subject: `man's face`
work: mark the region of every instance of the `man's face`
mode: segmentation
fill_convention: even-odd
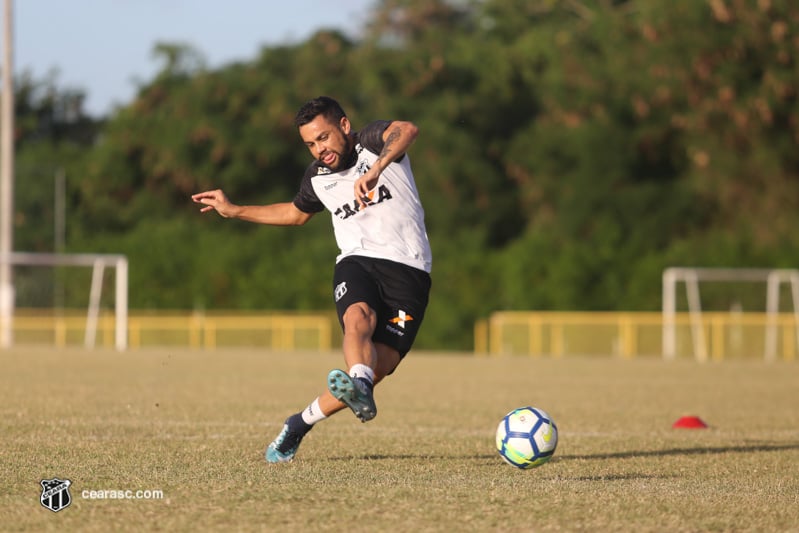
[[[339,123],[328,120],[324,115],[317,115],[312,121],[299,127],[300,136],[314,158],[333,170],[337,170],[348,157],[351,150],[351,140],[349,136],[351,125],[346,117],[342,117]]]

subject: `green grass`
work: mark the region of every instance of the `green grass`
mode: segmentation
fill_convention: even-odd
[[[411,353],[396,373],[376,390],[380,416],[363,425],[347,411],[320,424],[305,440],[294,463],[268,466],[261,455],[266,444],[277,434],[285,417],[308,404],[321,390],[328,369],[341,365],[340,354],[275,354],[242,349],[208,352],[165,349],[129,352],[29,349],[1,351],[0,400],[2,447],[0,498],[0,529],[12,531],[453,531],[796,531],[799,526],[799,366],[734,360],[718,364],[589,358],[544,359]],[[510,409],[530,404],[545,409],[559,425],[559,446],[551,463],[523,472],[503,463],[494,448],[493,435],[500,418]],[[55,514],[39,505],[41,478],[70,478],[73,505]],[[82,490],[163,490],[163,500],[89,500],[81,497]],[[711,427],[703,430],[674,430],[670,425],[682,415],[700,415]]]

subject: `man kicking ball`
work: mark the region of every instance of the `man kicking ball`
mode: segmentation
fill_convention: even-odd
[[[356,133],[341,106],[331,98],[323,96],[309,101],[300,108],[295,119],[300,136],[314,158],[301,180],[299,190],[292,202],[245,206],[232,204],[221,189],[194,194],[191,200],[202,205],[201,212],[215,211],[225,218],[236,218],[266,225],[303,225],[316,213],[326,209],[331,213],[334,232],[340,252],[336,259],[332,289],[337,312],[343,331],[343,353],[347,371],[333,370],[327,376],[327,389],[304,409],[288,418],[279,434],[267,447],[265,457],[269,463],[287,462],[293,459],[304,436],[320,421],[347,407],[364,423],[378,415],[373,393],[374,386],[394,371],[411,348],[424,316],[430,291],[432,256],[424,221],[424,211],[418,194],[407,151],[419,132],[414,123],[402,121],[373,121]]]

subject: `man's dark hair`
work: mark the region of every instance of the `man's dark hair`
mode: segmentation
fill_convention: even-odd
[[[295,117],[295,126],[298,128],[314,120],[318,115],[322,115],[330,121],[335,123],[339,123],[341,118],[345,117],[346,115],[342,108],[336,100],[327,96],[320,96],[307,102],[300,108]]]

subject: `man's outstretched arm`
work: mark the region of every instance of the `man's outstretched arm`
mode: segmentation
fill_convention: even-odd
[[[196,203],[204,206],[199,210],[203,213],[214,210],[221,216],[225,218],[236,218],[247,221],[261,224],[282,226],[295,225],[303,225],[312,217],[314,213],[306,213],[297,208],[292,202],[288,202],[265,205],[251,205],[243,206],[232,203],[221,189],[193,194],[191,198]]]

